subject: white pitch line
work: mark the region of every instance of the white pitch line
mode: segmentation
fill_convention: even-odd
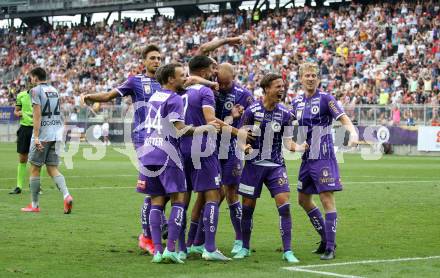
[[[328,264],[324,264],[306,265],[294,267],[284,267],[283,269],[290,270],[288,271],[304,272],[324,275],[338,277],[344,277],[359,278],[360,276],[345,275],[331,272],[327,272],[311,270],[308,268],[315,268],[330,267],[350,265],[365,264],[389,263],[396,262],[416,261],[421,260],[429,260],[440,259],[440,256],[431,256],[427,257],[423,257],[401,258],[393,259],[373,260],[369,260],[357,261],[337,263]]]
[[[292,267],[292,268],[287,269],[291,271],[301,272],[305,272],[310,273],[323,275],[330,276],[348,278],[364,278],[360,276],[346,275],[330,272],[318,271],[305,269]]]
[[[371,260],[364,260],[360,261],[344,262],[340,263],[324,264],[306,265],[294,267],[291,268],[316,268],[325,267],[342,266],[346,265],[365,264],[375,264],[379,263],[398,262],[410,261],[427,260],[431,260],[440,259],[440,255],[438,256],[419,257],[399,258],[393,259]],[[286,269],[290,268],[291,267],[286,267]]]
[[[80,175],[66,176],[63,177],[67,178],[103,178],[120,177],[135,177],[139,175],[137,175],[131,174],[133,175],[127,174],[122,174],[118,175],[100,175],[92,176]],[[14,180],[17,178],[15,177],[9,177],[5,178],[0,178],[0,180]],[[46,175],[42,177],[48,177]]]

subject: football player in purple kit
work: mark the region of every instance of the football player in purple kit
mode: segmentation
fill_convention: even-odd
[[[192,220],[196,216],[200,216],[204,226],[205,244],[195,247],[196,241],[190,248],[190,253],[195,253],[194,248],[201,249],[202,257],[206,260],[211,260],[226,261],[231,259],[225,256],[216,248],[215,237],[217,230],[220,195],[220,168],[218,158],[216,139],[209,136],[204,135],[192,138],[181,138],[180,147],[184,158],[185,168],[188,183],[188,187],[192,187],[193,191],[198,193],[198,200],[203,200],[203,209],[198,206],[194,206],[192,214]],[[185,111],[185,124],[196,126],[202,125],[208,122],[215,121],[222,127],[229,126],[215,117],[215,99],[213,91],[208,87],[201,85],[194,85],[187,88],[186,94],[182,96],[184,101]],[[192,57],[189,63],[190,74],[194,75],[207,79],[211,79],[214,69],[214,63],[212,59],[206,56],[201,55]],[[238,130],[232,127],[232,134],[236,135]],[[198,229],[202,226],[199,222]],[[194,228],[189,230],[194,232]],[[198,146],[197,151],[195,146]]]
[[[219,149],[219,154],[221,170],[221,182],[223,189],[222,197],[226,197],[227,202],[229,206],[230,217],[235,233],[235,240],[231,252],[234,256],[242,247],[242,239],[240,223],[242,212],[241,204],[238,197],[237,190],[241,175],[242,167],[242,162],[235,154],[235,150],[237,138],[233,137],[227,142],[222,142],[218,139]],[[221,63],[218,68],[217,80],[219,84],[219,92],[216,96],[216,117],[235,127],[238,127],[241,115],[246,108],[253,103],[254,100],[251,92],[240,86],[234,81],[235,77],[234,66],[228,63]]]
[[[178,137],[192,135],[197,132],[195,127],[189,127],[184,124],[184,108],[182,97],[176,93],[182,91],[186,80],[186,75],[183,66],[179,64],[169,64],[157,70],[158,80],[163,87],[152,95],[146,106],[147,112],[144,123],[145,129],[145,140],[143,145],[137,149],[137,154],[143,166],[141,170],[146,177],[146,193],[151,196],[151,209],[149,217],[153,243],[155,250],[152,262],[156,263],[165,262],[183,263],[176,251],[176,242],[179,236],[182,225],[183,215],[185,214],[184,195],[187,190],[180,151]],[[168,223],[168,237],[166,247],[164,251],[161,242],[161,226],[163,210],[167,196],[170,196],[172,206]],[[215,132],[215,122],[210,125],[199,126],[200,133],[210,128]]]
[[[242,259],[251,255],[250,242],[253,213],[264,183],[275,200],[280,219],[280,230],[284,252],[282,258],[290,263],[299,263],[291,248],[291,234],[292,224],[290,210],[290,191],[287,173],[282,151],[283,142],[287,149],[291,151],[299,150],[301,146],[296,145],[291,139],[293,132],[292,123],[294,119],[293,115],[286,107],[279,103],[285,95],[285,86],[282,77],[277,74],[268,74],[263,77],[260,85],[264,93],[263,99],[252,104],[245,111],[240,121],[241,130],[250,127],[257,140],[245,146],[240,139],[238,143],[248,156],[245,164],[238,189],[238,193],[242,196],[242,218],[241,223],[243,246],[233,258]]]
[[[145,140],[145,129],[136,129],[145,121],[146,113],[146,107],[141,103],[146,103],[154,93],[161,88],[154,75],[161,64],[161,55],[159,47],[152,45],[148,45],[142,52],[142,57],[146,70],[146,74],[133,75],[128,77],[127,80],[109,92],[102,92],[94,94],[81,94],[82,103],[105,102],[110,101],[117,97],[131,96],[134,107],[134,119],[131,137],[135,148],[136,149],[142,146]],[[148,216],[150,212],[151,204],[150,196],[147,195],[144,200],[144,204],[141,208],[141,222],[143,233],[139,235],[139,247],[153,255],[154,247],[151,238]],[[136,188],[137,192],[146,194],[145,188],[146,184],[146,178],[140,171]]]
[[[318,90],[319,82],[319,66],[314,63],[305,63],[300,66],[299,75],[305,93],[297,96],[292,102],[293,112],[300,128],[305,127],[307,131],[306,143],[311,147],[303,154],[298,179],[298,201],[308,215],[312,224],[321,237],[320,247],[313,253],[322,254],[321,260],[330,260],[335,258],[335,243],[337,220],[337,215],[334,196],[333,192],[342,190],[338,167],[335,155],[331,131],[332,119],[339,120],[350,133],[349,146],[358,142],[358,135],[351,121],[332,95]],[[312,199],[312,194],[318,194],[325,211],[325,222],[320,211]]]

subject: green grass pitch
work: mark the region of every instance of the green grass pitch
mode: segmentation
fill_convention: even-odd
[[[46,174],[42,180],[44,193],[41,197],[40,204],[42,210],[40,214],[28,214],[20,212],[20,208],[28,204],[30,199],[28,187],[22,195],[14,196],[6,194],[15,184],[17,154],[13,143],[2,143],[0,149],[0,277],[253,277],[332,277],[318,272],[367,277],[438,277],[440,270],[440,257],[425,260],[391,261],[306,268],[315,272],[288,271],[282,268],[290,265],[281,260],[281,245],[276,207],[265,189],[254,213],[254,227],[251,245],[255,251],[249,259],[227,263],[206,262],[199,259],[189,259],[185,265],[155,265],[150,263],[151,257],[143,254],[137,247],[137,237],[140,232],[139,211],[144,196],[135,192],[136,171],[127,158],[110,147],[102,161],[86,161],[80,152],[74,158],[74,170],[61,168],[75,201],[73,214],[64,216],[61,195]],[[305,214],[296,203],[296,179],[300,160],[288,161],[288,173],[292,185],[293,247],[301,262],[298,266],[359,261],[436,256],[440,256],[440,157],[414,157],[384,156],[381,160],[369,161],[361,159],[359,155],[344,155],[345,162],[340,167],[344,191],[336,194],[337,205],[339,217],[337,239],[337,259],[330,262],[321,262],[318,256],[311,254],[318,237]],[[228,255],[234,238],[227,207],[222,203],[217,238],[218,247]]]

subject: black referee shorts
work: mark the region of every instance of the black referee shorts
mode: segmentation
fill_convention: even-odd
[[[25,154],[29,153],[31,140],[33,132],[33,127],[31,126],[26,126],[20,125],[19,129],[17,131],[17,153],[24,154]]]

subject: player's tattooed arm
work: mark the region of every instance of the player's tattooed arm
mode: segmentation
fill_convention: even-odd
[[[213,90],[218,91],[219,89],[219,84],[216,82],[211,81],[198,76],[189,76],[187,79],[187,80],[184,85],[185,88],[190,86],[192,85],[199,84],[204,85],[211,88]]]
[[[114,89],[109,92],[103,92],[92,94],[81,94],[81,103],[83,104],[90,105],[94,103],[95,102],[108,102],[112,100],[120,95],[118,91],[115,89]]]
[[[344,114],[338,119],[344,127],[348,130],[350,134],[348,143],[348,147],[355,146],[359,143],[359,137],[357,131],[352,122],[348,116]]]

